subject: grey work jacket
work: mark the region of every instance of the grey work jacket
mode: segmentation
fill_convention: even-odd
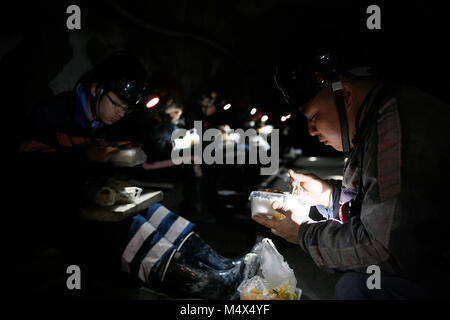
[[[409,87],[401,87],[393,89],[384,88],[376,94],[377,105],[372,101],[369,107],[376,109],[368,124],[358,130],[361,140],[350,153],[344,168],[343,181],[330,181],[333,187],[333,209],[328,220],[301,224],[298,235],[301,248],[308,252],[317,265],[326,269],[365,272],[370,265],[378,265],[383,274],[400,276],[433,286],[438,282],[444,286],[449,284],[449,248],[450,186],[450,106],[437,98]],[[361,171],[362,175],[362,205],[359,213],[342,223],[339,217],[339,209],[342,204],[354,198]],[[363,159],[362,171],[360,165],[361,154]]]

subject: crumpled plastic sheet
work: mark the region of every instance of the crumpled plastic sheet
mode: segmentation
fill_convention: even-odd
[[[301,289],[297,288],[297,281],[293,271],[280,253],[278,252],[273,243],[269,238],[265,238],[255,246],[251,252],[246,255],[244,260],[245,264],[244,279],[237,289],[240,294],[242,300],[255,300],[300,299],[301,293]]]

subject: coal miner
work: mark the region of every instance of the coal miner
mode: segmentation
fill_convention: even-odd
[[[325,219],[312,223],[297,214],[295,208],[273,203],[274,208],[287,216],[285,220],[269,220],[257,216],[254,220],[271,229],[274,234],[298,245],[307,252],[318,266],[331,271],[344,272],[335,289],[336,299],[406,299],[448,297],[450,243],[446,236],[446,201],[448,194],[450,147],[448,143],[448,121],[450,117],[450,106],[437,98],[412,87],[391,84],[375,76],[371,70],[346,63],[330,51],[319,51],[284,60],[276,69],[275,84],[288,104],[302,111],[307,121],[309,134],[316,137],[322,143],[344,153],[346,157],[342,181],[324,180],[314,175],[290,172],[291,186],[299,196],[307,196]],[[378,266],[381,271],[380,289],[369,288],[367,281],[370,275],[367,271],[369,266]]]

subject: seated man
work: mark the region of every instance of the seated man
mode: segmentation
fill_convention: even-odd
[[[17,217],[24,217],[27,222],[22,227],[10,231],[12,242],[17,247],[11,250],[10,260],[22,269],[29,265],[30,256],[34,252],[52,248],[67,254],[71,262],[91,260],[90,265],[103,266],[101,256],[105,255],[112,263],[105,268],[115,268],[114,261],[120,262],[120,256],[109,243],[116,240],[119,245],[123,243],[122,268],[144,281],[155,285],[160,281],[165,288],[183,291],[191,296],[218,298],[231,298],[239,282],[243,267],[240,261],[235,262],[221,257],[192,232],[193,224],[182,218],[176,216],[160,205],[154,205],[147,211],[119,223],[106,224],[103,230],[92,229],[96,224],[79,220],[79,207],[84,199],[84,182],[95,177],[106,177],[112,173],[107,162],[119,149],[101,139],[98,128],[116,123],[128,113],[145,104],[149,81],[147,72],[136,58],[121,53],[112,56],[83,76],[72,92],[63,92],[50,101],[36,107],[29,122],[29,131],[21,147],[21,172],[17,172],[20,190],[25,190],[27,202],[20,198],[22,194],[14,193],[19,212],[8,225],[15,225]],[[221,295],[212,292],[212,288],[217,281],[226,288]],[[203,280],[193,286],[193,276]],[[39,267],[45,269],[48,265],[42,260]],[[21,275],[17,275],[16,279],[22,279]]]
[[[365,68],[351,68],[338,64],[335,56],[329,52],[310,53],[310,57],[302,57],[298,52],[284,67],[281,63],[275,76],[276,84],[286,102],[303,112],[308,124],[309,133],[322,143],[345,153],[348,158],[345,163],[342,181],[321,179],[314,175],[290,172],[292,186],[298,190],[299,195],[308,197],[326,219],[312,224],[293,207],[274,203],[274,208],[286,215],[287,219],[276,221],[253,217],[256,221],[271,229],[273,233],[299,245],[321,268],[345,272],[335,288],[336,299],[416,299],[448,297],[450,245],[446,238],[446,213],[442,203],[449,193],[447,164],[450,152],[447,141],[450,110],[448,103],[411,87],[395,86],[377,78]],[[380,285],[374,288],[370,285],[371,270],[379,270]]]

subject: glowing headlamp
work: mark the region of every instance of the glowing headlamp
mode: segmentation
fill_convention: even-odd
[[[149,98],[145,104],[146,108],[150,109],[151,108],[152,108],[158,104],[160,100],[160,98],[158,96],[154,95],[150,97]]]

